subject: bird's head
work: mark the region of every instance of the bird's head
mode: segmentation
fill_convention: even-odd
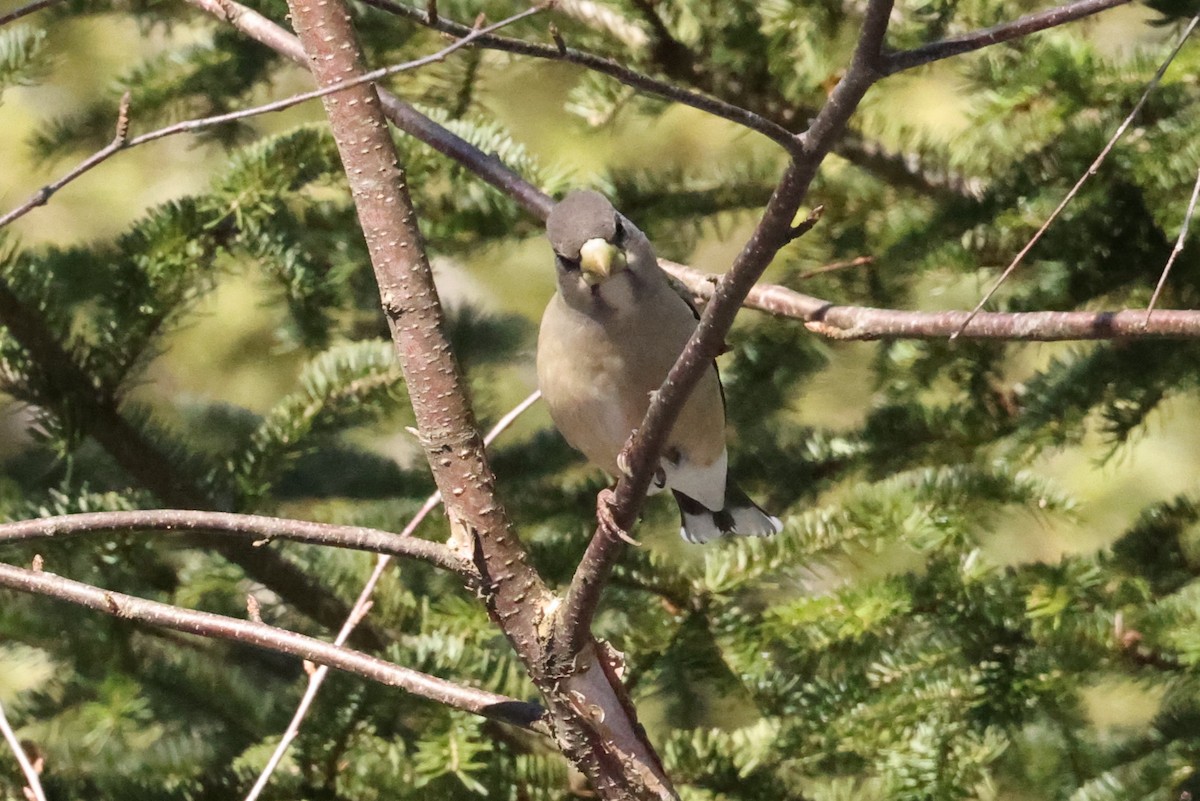
[[[607,198],[593,190],[572,192],[554,207],[547,220],[548,237],[555,254],[560,291],[567,302],[573,305],[601,303],[618,306],[626,296],[635,294],[639,284],[654,277],[659,268],[650,244],[644,234],[614,208]]]

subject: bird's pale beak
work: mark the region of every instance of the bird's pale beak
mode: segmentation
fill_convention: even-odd
[[[620,248],[601,238],[594,238],[584,243],[580,250],[580,266],[583,279],[590,286],[595,286],[601,284],[614,274],[624,269],[627,265],[625,254]]]

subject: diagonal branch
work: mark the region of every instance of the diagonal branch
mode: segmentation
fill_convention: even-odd
[[[30,761],[23,744],[17,737],[6,717],[3,706],[0,704],[0,733],[11,749],[25,779],[26,783],[25,794],[32,801],[48,801],[39,779],[38,770]]]
[[[442,544],[403,534],[399,535],[374,529],[254,515],[186,510],[135,510],[76,514],[0,524],[0,544],[79,536],[91,533],[122,531],[199,532],[234,535],[254,540],[255,547],[279,539],[365,551],[415,559],[454,572],[474,582],[479,578],[472,565],[460,559]]]
[[[886,75],[890,75],[940,60],[978,50],[996,44],[1020,38],[1074,21],[1129,2],[1131,0],[1077,0],[1054,8],[1028,14],[1012,21],[962,35],[952,37],[909,50],[892,53],[885,56],[883,70]]]
[[[545,6],[535,6],[492,25],[481,28],[468,28],[462,37],[439,51],[417,59],[372,71],[348,80],[260,105],[218,115],[175,123],[135,137],[127,137],[129,93],[123,98],[121,112],[118,116],[117,134],[110,143],[85,159],[61,177],[39,189],[26,201],[0,217],[0,229],[37,207],[45,205],[56,192],[123,150],[181,133],[187,133],[265,114],[277,112],[358,84],[374,82],[387,77],[442,61],[445,57],[467,46],[478,37],[540,12]]]
[[[23,17],[51,6],[62,0],[33,0],[33,1],[0,16],[0,27],[6,25]]]
[[[756,112],[712,96],[693,91],[639,72],[617,61],[566,46],[546,45],[503,36],[488,35],[476,37],[474,45],[509,53],[575,64],[608,76],[632,88],[692,107],[760,133],[790,151],[795,149],[794,135],[781,125]],[[408,19],[435,30],[455,36],[463,36],[471,27],[440,16],[431,19],[428,12],[391,0],[361,0],[365,4]]]
[[[382,305],[400,359],[422,445],[451,522],[451,546],[461,554],[473,558],[483,578],[478,592],[490,615],[508,639],[548,704],[557,744],[603,798],[675,800],[676,793],[621,690],[619,679],[593,648],[565,671],[546,654],[544,626],[556,601],[532,566],[495,492],[495,481],[467,397],[465,382],[444,330],[444,317],[407,186],[375,89],[361,84],[322,99],[345,170],[378,284]],[[363,72],[361,52],[345,6],[336,0],[289,0],[291,14],[318,85],[328,85]]]
[[[642,422],[627,449],[629,474],[618,479],[611,516],[620,530],[632,528],[658,464],[660,456],[679,413],[701,375],[721,352],[726,336],[746,296],[780,249],[795,238],[793,220],[817,171],[870,86],[882,77],[879,66],[893,0],[870,0],[851,64],[802,140],[805,149],[785,171],[756,228],[728,272],[719,281],[696,330],[653,399]],[[623,541],[605,526],[598,527],[573,578],[556,621],[556,638],[565,656],[579,652],[591,638],[591,623],[608,575],[625,547]]]
[[[222,639],[290,655],[358,675],[452,707],[521,727],[546,732],[543,709],[536,705],[456,683],[396,665],[368,655],[332,645],[317,639],[257,622],[236,619],[211,613],[185,609],[99,588],[49,573],[0,563],[0,586],[70,602],[116,617],[212,638]]]

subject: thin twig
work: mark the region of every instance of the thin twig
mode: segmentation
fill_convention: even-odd
[[[47,801],[37,771],[30,761],[23,746],[8,721],[2,704],[0,704],[0,732],[12,750],[26,781],[26,794],[33,801]]]
[[[888,75],[1018,38],[1055,27],[1130,2],[1130,0],[1077,0],[1057,7],[1028,14],[1015,20],[925,45],[909,50],[892,53],[884,57],[884,72]]]
[[[1177,240],[1165,265],[1147,308],[1146,315],[1146,323],[1148,324],[1155,307],[1175,261],[1182,252],[1190,223],[1196,207],[1197,199],[1200,194],[1200,171],[1198,171],[1197,178],[1181,227]]]
[[[129,92],[122,99],[114,139],[107,145],[81,162],[62,177],[38,190],[24,203],[0,217],[0,229],[34,209],[43,205],[60,189],[122,150],[181,133],[190,132],[256,116],[276,112],[362,84],[379,81],[386,77],[442,61],[448,55],[470,44],[474,39],[540,12],[545,6],[538,5],[486,27],[468,30],[462,37],[438,52],[407,62],[378,69],[348,80],[250,108],[204,118],[184,121],[131,138],[127,138],[128,124]]]
[[[76,536],[103,531],[158,531],[230,534],[255,540],[259,544],[278,538],[294,541],[353,549],[417,559],[473,580],[477,576],[471,565],[462,561],[442,544],[417,538],[374,529],[254,515],[188,510],[134,510],[75,514],[0,524],[0,544]]]
[[[1097,157],[1034,235],[1016,256],[963,322],[963,329],[971,320],[975,314],[979,313],[999,288],[1011,275],[1024,258],[1040,239],[1091,176],[1095,174],[1117,142],[1124,134],[1164,75],[1192,32],[1200,21],[1199,13],[1191,21],[1168,56],[1160,66],[1135,105],[1108,141]],[[951,339],[957,338],[962,331],[952,334]]]
[[[27,15],[31,14],[53,5],[62,0],[36,0],[5,14],[0,16],[0,27],[8,24]]]
[[[797,273],[792,280],[799,281],[805,281],[821,275],[857,267],[870,265],[875,262],[875,256],[861,256],[849,260],[834,262],[815,268]]]
[[[49,573],[0,564],[0,586],[73,603],[116,617],[212,638],[228,640],[322,664],[391,686],[399,687],[413,694],[452,707],[521,727],[546,732],[542,708],[537,705],[456,683],[387,662],[363,653],[335,646],[317,639],[267,625],[205,612],[185,609],[99,588]]]
[[[288,749],[299,733],[300,727],[328,673],[328,667],[323,665],[309,675],[306,690],[277,746],[244,801],[256,801]],[[344,645],[354,628],[369,610],[374,590],[391,560],[391,555],[383,554],[378,557],[373,571],[361,591],[334,642],[338,646]],[[540,391],[535,391],[500,419],[484,438],[484,446],[489,445],[519,417],[541,397]],[[422,506],[400,533],[400,537],[411,537],[429,513],[441,503],[441,492],[435,492],[427,498]]]

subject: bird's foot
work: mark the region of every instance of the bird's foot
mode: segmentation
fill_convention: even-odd
[[[618,469],[622,475],[628,478],[632,478],[632,471],[629,458],[632,447],[633,438],[632,435],[619,452],[616,459]]]
[[[630,456],[633,446],[635,430],[617,456],[616,461],[618,469],[623,476],[627,478],[633,478],[633,473],[630,463]],[[653,483],[656,490],[662,490],[666,485],[666,473],[664,468],[660,465],[655,471],[653,478]]]
[[[603,531],[635,547],[640,547],[641,543],[630,536],[616,521],[613,515],[613,509],[615,505],[615,492],[610,488],[605,488],[597,495],[597,519]]]

